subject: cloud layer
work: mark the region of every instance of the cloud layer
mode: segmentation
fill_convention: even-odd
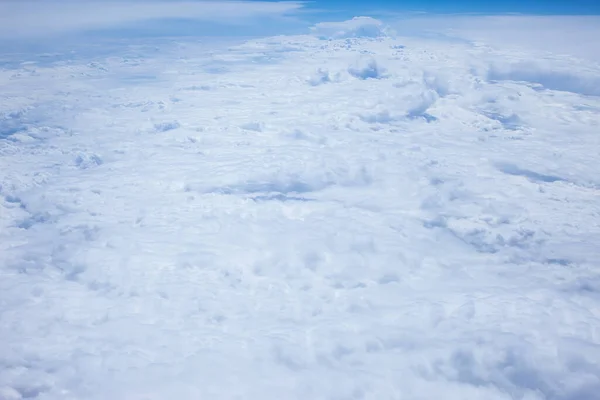
[[[439,33],[452,37],[499,48],[508,48],[530,52],[542,53],[547,52],[563,54],[600,62],[600,44],[596,38],[600,35],[600,16],[593,15],[571,16],[564,15],[554,16],[514,15],[425,15],[398,15],[390,16],[384,19],[401,35],[413,35],[419,32],[432,32]]]
[[[600,66],[585,61],[518,50],[496,30],[497,47],[439,34],[424,38],[387,35],[386,23],[369,18],[357,18],[346,22],[317,24],[312,34],[244,40],[194,38],[90,41],[81,31],[89,21],[79,21],[61,36],[32,41],[58,43],[62,52],[32,51],[16,42],[17,53],[0,52],[0,400],[315,399],[575,400],[597,399],[600,392],[600,189],[598,135],[600,116]],[[102,27],[117,23],[135,27],[140,18],[159,18],[158,3],[128,1],[140,16],[121,4],[110,3],[119,21],[85,4],[65,18],[57,9],[45,14],[54,24],[82,14]],[[258,12],[235,10],[234,22],[253,21],[252,30],[265,25],[281,27],[286,10]],[[226,12],[216,6],[199,18],[216,18]],[[167,16],[190,14],[188,10],[165,10]],[[178,21],[160,19],[147,25],[160,26]],[[528,36],[540,35],[532,19]],[[441,21],[432,19],[428,26],[443,29]]]
[[[131,24],[136,24],[147,21],[166,19],[189,19],[206,22],[218,22],[228,24],[247,24],[262,18],[278,18],[290,16],[297,12],[303,7],[303,3],[298,1],[280,2],[254,1],[163,1],[152,0],[100,1],[95,0],[85,1],[45,1],[27,0],[23,1],[7,1],[0,3],[0,38],[6,39],[58,34],[73,32],[126,27]]]

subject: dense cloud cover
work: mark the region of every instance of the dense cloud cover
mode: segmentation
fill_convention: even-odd
[[[600,281],[598,274],[600,231],[598,124],[600,118],[599,65],[562,54],[515,50],[511,41],[483,43],[447,35],[403,35],[398,26],[362,16],[342,23],[319,23],[304,35],[210,42],[196,38],[113,40],[62,52],[2,54],[0,68],[0,400],[211,399],[304,399],[592,400],[600,393]],[[239,3],[238,13],[286,13],[297,4]],[[156,15],[159,3],[128,2],[139,14]],[[204,16],[216,16],[232,3],[214,3]],[[96,22],[106,24],[109,17],[100,14]],[[78,30],[84,18],[67,28]]]

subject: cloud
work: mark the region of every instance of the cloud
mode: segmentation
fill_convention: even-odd
[[[391,14],[386,18],[381,19],[390,24],[399,34],[410,36],[420,33],[437,33],[445,35],[449,38],[462,39],[476,43],[481,43],[493,47],[539,53],[548,52],[569,55],[584,59],[600,62],[600,42],[596,39],[600,34],[600,16],[592,15],[569,16],[565,15],[542,16],[530,15],[475,15],[459,14],[453,15],[417,14],[395,15]]]
[[[18,1],[10,0],[0,2],[0,38],[9,39],[27,37],[34,37],[85,31],[119,28],[154,20],[181,19],[236,25],[247,24],[265,18],[282,18],[294,15],[305,5],[301,1],[283,1],[279,2],[259,1],[210,1],[148,0],[102,1],[96,0],[82,1],[72,0],[44,1],[30,0]]]
[[[392,32],[380,21],[374,18],[361,16],[362,17],[354,17],[353,19],[341,22],[324,22],[318,23],[311,27],[311,32],[315,35],[323,39],[331,38],[334,39],[360,37],[369,37],[373,38],[386,36]]]

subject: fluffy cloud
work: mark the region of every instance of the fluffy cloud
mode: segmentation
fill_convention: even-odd
[[[375,38],[376,37],[384,37],[391,33],[390,29],[380,21],[374,18],[361,16],[362,17],[355,17],[351,20],[340,22],[322,22],[317,24],[311,28],[311,32],[315,35],[321,38],[334,39],[346,38],[367,37]]]
[[[38,1],[34,0],[14,1],[9,0],[0,3],[0,38],[32,37],[77,31],[123,27],[129,24],[162,19],[190,19],[209,22],[219,22],[227,24],[244,24],[264,18],[279,18],[293,15],[303,7],[303,3],[298,1],[282,2],[254,1],[186,1],[152,0],[100,1],[96,0],[82,1],[69,0],[59,1]]]

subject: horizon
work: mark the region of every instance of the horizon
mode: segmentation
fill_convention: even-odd
[[[387,21],[420,18],[451,18],[461,16],[543,16],[547,17],[570,16],[600,16],[600,2],[592,0],[548,1],[531,0],[527,1],[510,0],[491,2],[465,0],[461,1],[434,0],[422,1],[352,1],[330,0],[317,1],[237,0],[218,1],[202,0],[135,0],[111,1],[85,0],[81,1],[67,0],[40,1],[36,0],[8,0],[0,3],[0,40],[9,41],[65,33],[76,30],[85,33],[123,36],[141,34],[160,36],[183,35],[223,34],[227,36],[252,35],[267,35],[297,33],[318,22],[327,21],[342,21],[357,16],[369,16]],[[199,10],[207,7],[211,9],[206,16]]]

